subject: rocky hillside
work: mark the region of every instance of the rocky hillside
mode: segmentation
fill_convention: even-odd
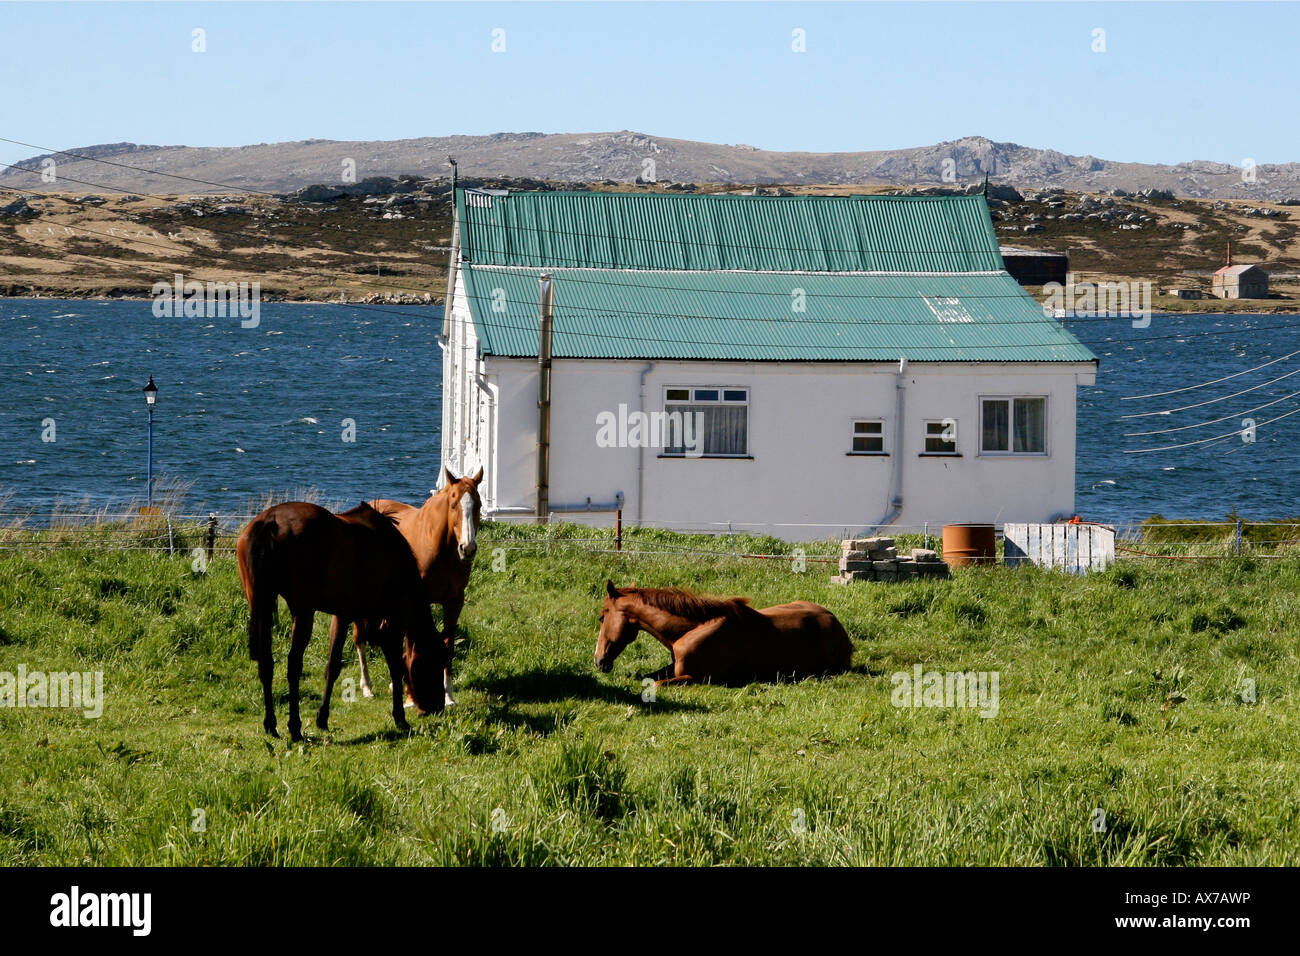
[[[163,195],[0,192],[0,295],[147,296],[152,283],[171,280],[176,271],[201,281],[259,281],[264,299],[439,303],[445,287],[451,215],[447,180],[373,178],[345,186],[310,185],[284,197],[235,193]],[[1085,279],[1118,278],[1152,281],[1158,287],[1207,287],[1209,273],[1222,264],[1230,240],[1236,262],[1260,262],[1274,276],[1272,300],[1242,303],[1252,311],[1300,311],[1300,204],[1188,199],[1153,190],[1081,193],[1054,188],[1022,191],[994,184],[988,199],[996,231],[1005,245],[1068,251],[1075,274]],[[616,190],[802,194],[899,191],[873,186],[734,187],[626,183],[602,187]],[[469,184],[519,189],[571,188],[575,183],[472,177]],[[1160,308],[1221,309],[1224,303],[1157,301]],[[913,187],[902,192],[936,192],[937,187]]]
[[[1024,188],[1058,188],[1087,191],[1160,189],[1185,197],[1271,201],[1300,198],[1300,162],[1258,166],[1248,174],[1232,165],[1198,161],[1169,165],[1126,163],[969,137],[930,146],[882,151],[824,153],[767,151],[750,146],[703,143],[622,131],[584,134],[509,133],[363,142],[312,140],[230,148],[109,144],[70,150],[86,159],[65,155],[36,156],[0,173],[0,189],[38,188],[43,159],[54,158],[64,191],[101,191],[108,187],[149,194],[167,191],[226,192],[233,188],[285,193],[310,185],[406,174],[429,177],[447,174],[446,156],[454,155],[465,175],[573,182],[632,181],[641,177],[659,182],[795,184],[871,184],[902,187],[984,179]],[[180,176],[208,182],[187,182],[168,177]]]

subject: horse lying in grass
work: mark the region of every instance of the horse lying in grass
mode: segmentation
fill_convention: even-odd
[[[851,665],[852,645],[844,628],[829,610],[805,600],[754,610],[745,598],[712,599],[679,589],[625,588],[620,590],[607,580],[595,656],[596,668],[609,673],[616,658],[643,629],[669,648],[673,663],[652,675],[658,686],[699,681],[740,687],[752,682],[770,682],[843,672]]]
[[[441,605],[443,609],[442,634],[445,652],[445,664],[443,676],[445,705],[453,705],[451,667],[459,617],[464,606],[466,589],[477,547],[476,538],[481,516],[481,500],[477,490],[484,473],[482,468],[472,477],[457,478],[444,466],[445,485],[418,508],[398,501],[382,499],[371,502],[372,507],[396,520],[397,528],[414,554],[428,603]],[[373,696],[363,646],[369,639],[365,622],[358,621],[355,638],[361,672],[361,690],[364,697]],[[337,618],[331,624],[331,641],[339,627],[346,633],[346,624]]]
[[[393,717],[399,729],[409,729],[403,713],[403,683],[408,677],[412,695],[421,712],[443,710],[442,695],[435,693],[438,671],[442,670],[443,656],[414,557],[392,520],[365,504],[338,515],[311,503],[289,502],[271,507],[249,522],[238,539],[236,551],[243,590],[250,609],[249,654],[258,664],[265,705],[264,727],[271,736],[278,736],[271,688],[273,672],[272,623],[278,596],[284,597],[293,619],[287,670],[290,690],[289,729],[293,741],[302,740],[299,712],[299,689],[304,651],[310,639],[315,611],[329,613],[344,622],[365,622],[367,636],[382,649],[393,679]],[[331,637],[322,703],[315,722],[320,729],[327,730],[332,689],[341,667],[345,625]]]

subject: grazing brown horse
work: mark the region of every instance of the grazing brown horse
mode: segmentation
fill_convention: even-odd
[[[643,628],[671,650],[672,663],[653,675],[657,685],[694,682],[709,682],[734,686],[842,672],[850,667],[852,644],[842,625],[828,609],[803,601],[754,610],[745,598],[711,599],[678,589],[616,588],[608,580],[594,662],[603,673],[611,670],[615,659]]]
[[[419,508],[397,501],[380,499],[370,503],[380,512],[393,518],[415,557],[428,603],[441,605],[443,609],[442,635],[445,648],[444,704],[453,705],[451,667],[459,617],[464,606],[466,590],[477,545],[476,537],[481,517],[481,501],[478,491],[484,473],[481,467],[473,477],[457,478],[444,466],[445,485]],[[361,670],[361,689],[364,696],[373,696],[363,646],[367,642],[366,625],[358,621],[355,638]],[[346,624],[336,619],[332,624],[331,638],[340,625],[346,631]]]
[[[278,736],[272,698],[272,620],[279,595],[284,597],[294,621],[287,668],[290,691],[289,730],[294,742],[302,739],[299,712],[299,691],[303,654],[311,636],[315,611],[323,611],[347,622],[366,622],[368,635],[382,648],[393,679],[393,716],[399,729],[408,729],[403,712],[403,681],[409,677],[411,691],[421,711],[442,711],[442,697],[434,693],[436,675],[444,660],[412,554],[391,519],[365,504],[338,515],[311,503],[290,502],[270,507],[244,527],[236,547],[243,591],[250,607],[249,652],[258,665],[265,706],[264,728],[273,736]],[[327,730],[331,694],[341,666],[342,640],[332,633],[322,704],[316,718],[317,727]]]

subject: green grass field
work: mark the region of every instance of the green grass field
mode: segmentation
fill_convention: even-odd
[[[105,701],[98,720],[71,709],[0,708],[0,864],[130,865],[523,864],[1294,865],[1300,857],[1300,722],[1297,718],[1300,559],[1130,563],[1082,579],[1030,569],[955,569],[952,579],[836,586],[823,563],[796,574],[791,562],[664,554],[638,557],[585,553],[560,533],[548,555],[527,530],[485,527],[458,648],[457,706],[440,716],[414,720],[410,737],[394,731],[386,698],[342,700],[358,671],[350,653],[334,704],[331,730],[295,747],[263,736],[257,670],[246,654],[246,613],[232,556],[220,554],[201,575],[188,557],[78,545],[0,552],[0,671],[103,671]],[[591,664],[605,577],[645,586],[680,585],[719,595],[748,594],[759,606],[804,597],[837,613],[855,642],[854,671],[831,679],[769,686],[669,688],[645,703],[639,676],[667,663],[667,651],[644,634],[605,676]],[[992,719],[966,708],[895,708],[890,675],[918,663],[928,670],[999,672],[1000,708]],[[328,620],[319,615],[304,678],[304,715],[319,705]],[[288,620],[282,609],[276,644],[280,727],[287,721],[284,664]],[[692,543],[687,537],[629,533],[627,547],[669,551]],[[377,687],[387,686],[386,667],[371,659]],[[740,551],[777,547],[772,541],[740,541]]]

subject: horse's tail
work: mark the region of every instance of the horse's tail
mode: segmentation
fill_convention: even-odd
[[[276,527],[274,519],[258,518],[251,522],[241,535],[237,545],[237,555],[242,586],[250,611],[248,634],[249,657],[255,661],[271,655],[272,621],[277,593],[272,577],[273,568],[271,562]]]

